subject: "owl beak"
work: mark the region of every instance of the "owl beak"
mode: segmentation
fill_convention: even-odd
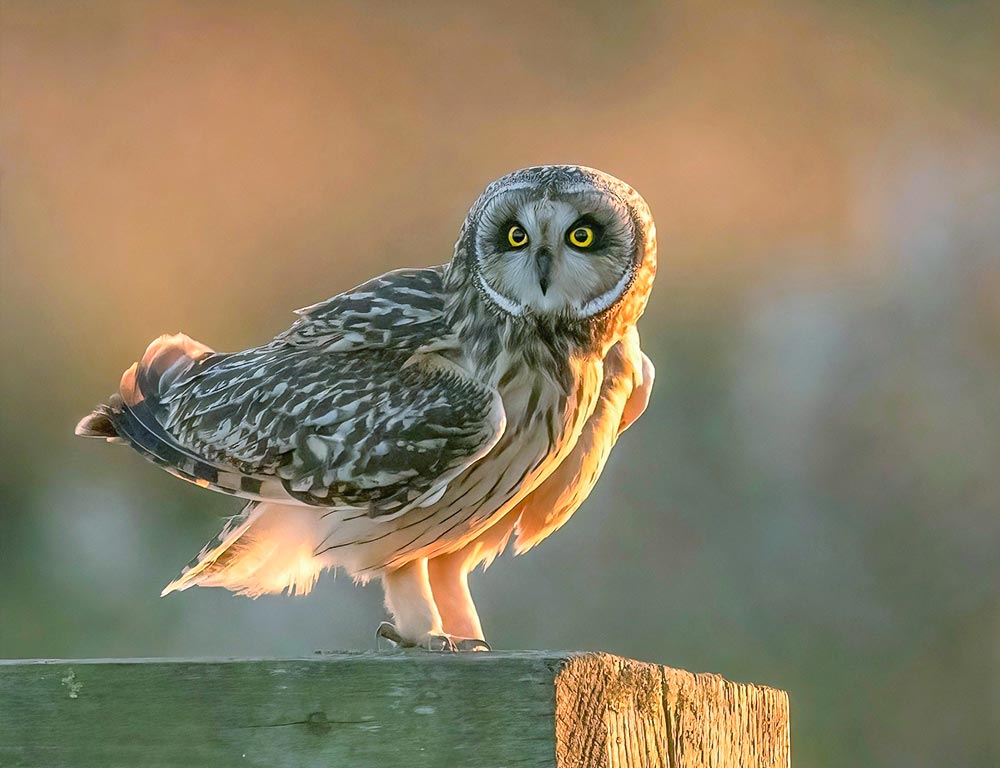
[[[542,294],[546,294],[550,283],[552,263],[553,259],[551,251],[547,248],[543,247],[537,251],[535,257],[539,280],[539,284]]]

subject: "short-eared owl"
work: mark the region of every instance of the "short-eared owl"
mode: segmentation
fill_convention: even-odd
[[[394,625],[383,624],[379,632],[398,643],[443,650],[488,649],[468,587],[468,572],[498,556],[514,533],[516,552],[526,551],[561,526],[590,493],[618,436],[644,411],[653,382],[653,366],[641,351],[635,324],[644,310],[656,271],[655,229],[647,204],[630,186],[600,171],[578,166],[544,166],[518,170],[490,184],[467,214],[450,264],[390,272],[304,310],[290,328],[259,348],[221,354],[183,335],[161,336],[122,376],[119,392],[78,424],[76,434],[124,442],[177,477],[250,501],[163,592],[218,585],[249,596],[273,592],[307,593],[324,569],[342,568],[359,580],[381,577]]]

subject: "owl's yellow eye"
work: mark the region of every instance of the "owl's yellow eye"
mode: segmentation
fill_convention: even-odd
[[[515,248],[519,248],[525,246],[528,242],[528,233],[520,226],[515,224],[510,227],[507,234],[507,238],[510,245]]]
[[[595,237],[593,228],[586,225],[583,225],[572,228],[568,235],[568,239],[571,245],[578,248],[588,248],[593,244]]]

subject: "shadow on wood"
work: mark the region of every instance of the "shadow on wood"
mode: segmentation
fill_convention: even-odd
[[[59,767],[239,766],[357,768],[392,765],[426,767],[556,766],[560,768],[694,768],[700,766],[789,766],[788,699],[784,692],[761,686],[731,683],[715,675],[690,673],[602,654],[527,652],[434,655],[418,652],[326,654],[291,660],[109,660],[0,662],[0,765]]]

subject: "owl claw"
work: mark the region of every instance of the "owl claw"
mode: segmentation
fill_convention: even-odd
[[[464,638],[445,634],[443,635],[428,635],[425,648],[432,652],[459,652],[492,651],[491,647],[485,640],[473,638]]]
[[[473,638],[452,638],[456,643],[458,651],[470,651],[474,652],[487,651],[492,651],[492,648],[485,640]]]
[[[381,650],[380,640],[385,639],[396,647],[405,648],[421,647],[430,652],[449,652],[492,651],[491,647],[485,640],[473,638],[465,638],[444,634],[429,634],[419,643],[408,640],[402,637],[395,626],[388,622],[382,622],[377,629],[375,634],[377,647]]]
[[[388,622],[382,621],[377,629],[375,635],[377,649],[381,651],[381,646],[380,639],[387,639],[391,645],[398,647],[408,647],[408,645],[399,634],[395,626]]]

